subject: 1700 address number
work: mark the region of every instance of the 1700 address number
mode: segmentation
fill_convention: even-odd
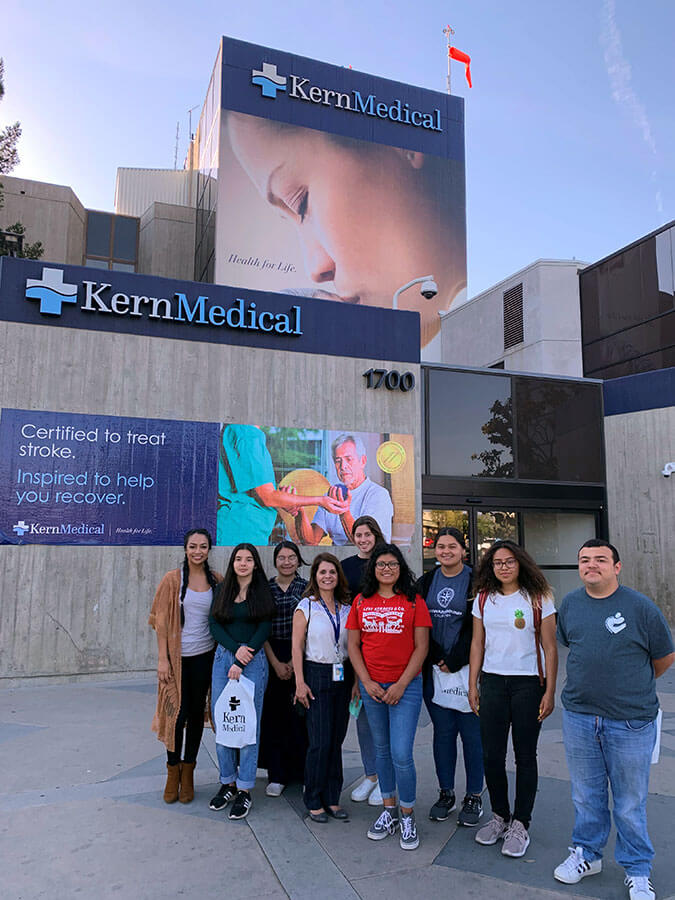
[[[377,389],[383,387],[390,391],[399,390],[406,392],[412,390],[415,386],[415,376],[412,372],[408,371],[402,373],[397,370],[376,369],[371,368],[362,374],[366,381],[366,389]]]

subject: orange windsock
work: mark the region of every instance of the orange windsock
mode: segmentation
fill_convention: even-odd
[[[450,46],[448,49],[448,53],[450,58],[465,64],[465,74],[468,85],[471,89],[472,85],[470,67],[471,59],[469,55],[458,49],[456,47]]]

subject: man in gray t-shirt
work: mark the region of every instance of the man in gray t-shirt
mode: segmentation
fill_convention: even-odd
[[[618,583],[621,566],[617,550],[605,541],[594,539],[586,542],[579,551],[579,574],[584,587],[565,595],[558,611],[558,640],[569,649],[566,683],[563,692],[563,739],[568,763],[575,814],[570,856],[554,870],[555,879],[571,885],[602,871],[602,853],[610,831],[607,785],[611,785],[617,834],[615,854],[617,862],[625,868],[630,900],[654,900],[655,895],[649,878],[654,851],[647,832],[646,811],[650,763],[656,737],[656,717],[658,710],[655,681],[675,660],[672,636],[662,613],[649,598]]]

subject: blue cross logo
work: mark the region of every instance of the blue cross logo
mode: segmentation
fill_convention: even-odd
[[[65,283],[63,279],[63,270],[44,267],[42,271],[42,279],[26,279],[25,299],[36,299],[40,301],[40,314],[59,316],[61,315],[63,303],[77,303],[77,285]]]
[[[22,520],[13,526],[13,531],[19,536],[23,536],[28,529],[29,529],[29,525]]]
[[[278,75],[276,65],[264,62],[261,70],[252,70],[252,83],[261,87],[262,96],[274,99],[276,99],[277,91],[286,91],[286,77]]]

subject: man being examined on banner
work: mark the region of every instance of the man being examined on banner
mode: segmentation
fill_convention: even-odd
[[[317,506],[329,513],[343,513],[346,505],[330,494],[319,496],[302,496],[289,489],[277,490],[272,459],[267,448],[265,434],[257,425],[225,424],[221,430],[218,484],[217,545],[232,546],[245,541],[256,546],[267,546],[279,509],[295,510],[307,505]]]
[[[295,524],[299,536],[305,544],[318,544],[326,533],[335,545],[345,545],[353,541],[352,532],[355,519],[365,515],[371,516],[379,523],[386,543],[391,541],[393,513],[393,504],[388,489],[375,483],[366,475],[367,455],[362,439],[355,434],[343,433],[336,437],[331,446],[333,461],[340,484],[330,487],[328,494],[341,508],[333,512],[322,503],[310,523],[305,511],[301,508],[297,511]]]

